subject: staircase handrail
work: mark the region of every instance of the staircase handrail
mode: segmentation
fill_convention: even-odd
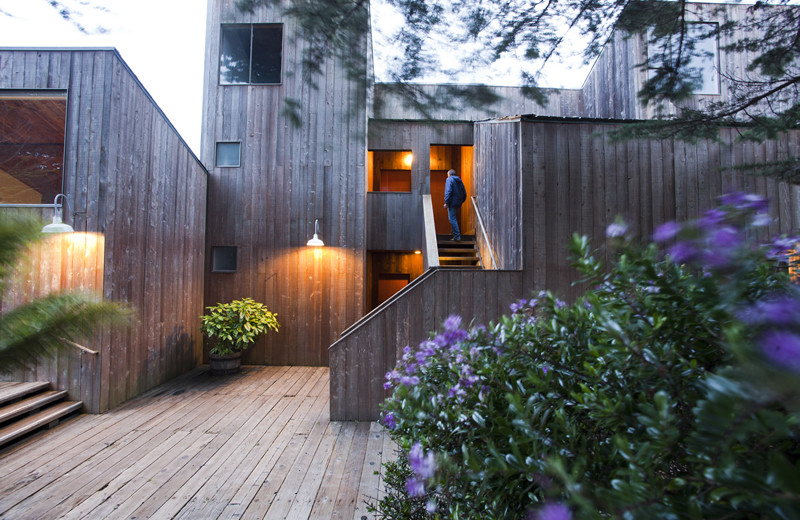
[[[478,207],[476,197],[472,196],[471,198],[476,217],[477,222],[479,227],[484,241],[489,251],[492,262],[492,269],[498,269],[497,261],[489,238],[484,225],[479,208]]]
[[[423,261],[426,269],[440,266],[437,239],[436,235],[434,215],[431,194],[423,194],[422,196],[424,235]]]
[[[329,346],[329,350],[344,337],[354,330],[358,328],[365,323],[372,319],[372,317],[380,313],[386,308],[393,304],[397,300],[401,298],[408,292],[418,285],[422,283],[428,278],[433,275],[433,273],[442,268],[438,267],[437,268],[428,270],[413,280],[407,285],[352,324],[340,333],[338,338],[334,343]]]

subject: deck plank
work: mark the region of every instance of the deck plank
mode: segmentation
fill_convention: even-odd
[[[322,367],[246,367],[241,375],[212,378],[204,368],[160,386],[104,415],[81,415],[62,426],[18,443],[0,453],[0,517],[74,520],[124,518],[267,518],[310,519],[374,517],[365,512],[364,497],[374,498],[381,488],[379,467],[391,443],[378,423],[329,422],[329,371]]]

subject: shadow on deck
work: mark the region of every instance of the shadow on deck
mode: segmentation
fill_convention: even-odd
[[[159,387],[103,415],[84,415],[0,452],[0,518],[74,519],[137,518],[215,519],[230,518],[356,519],[371,518],[364,501],[381,496],[381,463],[395,456],[394,445],[378,423],[330,422],[329,415],[329,369],[314,367],[248,367],[237,376],[211,377],[204,367]]]

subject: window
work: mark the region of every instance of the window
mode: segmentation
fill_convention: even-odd
[[[411,168],[413,159],[411,151],[368,151],[368,183],[371,191],[394,192],[412,192]]]
[[[281,80],[282,52],[282,25],[278,24],[222,24],[219,75],[220,84],[236,85],[243,84],[279,84]]]
[[[682,72],[688,75],[693,81],[693,94],[708,94],[715,95],[719,94],[719,73],[718,44],[716,33],[719,26],[715,23],[692,22],[687,24],[687,37],[695,42],[694,49],[690,50],[684,48],[683,53],[690,52],[689,60]],[[669,62],[674,59],[673,53],[678,52],[678,36],[665,37],[651,43],[648,32],[648,44],[649,72],[656,70],[665,62]]]
[[[47,91],[0,91],[0,204],[52,204],[56,195],[62,192],[62,180],[67,102],[66,93]]]
[[[225,272],[229,273],[236,272],[237,268],[237,248],[234,246],[218,246],[216,247],[212,247],[212,272]]]
[[[215,167],[240,167],[240,154],[241,142],[216,142]]]

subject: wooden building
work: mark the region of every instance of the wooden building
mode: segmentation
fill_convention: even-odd
[[[244,364],[330,366],[331,418],[375,420],[384,396],[383,379],[405,346],[417,344],[451,314],[460,314],[466,322],[485,323],[506,313],[511,302],[546,288],[570,299],[578,293],[567,259],[567,242],[573,233],[585,233],[602,247],[606,227],[620,214],[645,238],[662,221],[690,218],[713,205],[717,196],[733,189],[760,192],[773,200],[771,233],[796,232],[800,226],[800,193],[796,187],[735,172],[733,165],[798,155],[800,136],[794,132],[761,144],[737,143],[733,130],[722,130],[721,140],[687,144],[676,140],[612,142],[607,135],[620,125],[654,116],[656,106],[639,106],[636,96],[649,71],[638,67],[648,52],[644,37],[613,34],[581,89],[548,91],[546,107],[533,102],[511,87],[466,87],[472,93],[492,94],[493,102],[475,105],[460,97],[424,112],[399,94],[395,84],[371,84],[371,55],[367,7],[353,15],[364,19],[364,36],[350,56],[322,56],[312,66],[302,58],[310,45],[303,28],[276,3],[242,12],[233,0],[208,0],[201,166],[114,51],[0,51],[0,96],[36,95],[60,101],[66,124],[63,178],[50,176],[41,182],[75,200],[72,220],[81,231],[98,233],[105,243],[101,253],[61,272],[79,272],[54,281],[65,286],[82,279],[106,298],[128,301],[140,309],[140,321],[128,332],[104,333],[97,343],[99,358],[68,360],[41,369],[64,379],[91,404],[90,410],[103,410],[203,361],[197,318],[206,306],[247,296],[264,303],[278,316],[281,331],[267,335],[245,353]],[[439,242],[450,231],[442,201],[444,181],[448,169],[458,170],[470,195],[459,216],[474,258],[450,263],[455,247]],[[721,78],[743,72],[748,56],[726,51],[724,38],[708,49],[710,73],[688,106],[726,99],[731,94]],[[693,4],[697,24],[746,16],[746,6]],[[446,84],[414,87],[436,98],[451,88]],[[325,244],[322,248],[306,246],[315,231]],[[15,197],[37,197],[24,187],[15,185]],[[363,72],[353,75],[352,63],[363,65]],[[24,283],[13,298],[24,299]],[[59,258],[72,262],[71,251]]]
[[[65,49],[52,50],[0,49],[0,197],[1,211],[31,211],[49,221],[53,216],[55,195],[64,193],[60,199],[65,221],[77,231],[48,237],[20,269],[14,285],[0,299],[1,311],[52,291],[81,288],[108,300],[130,303],[136,313],[131,328],[104,330],[84,346],[94,353],[78,349],[42,364],[31,372],[13,374],[10,380],[45,381],[69,391],[71,399],[82,400],[88,412],[101,412],[188,370],[200,363],[199,318],[202,308],[207,172],[115,50]]]

